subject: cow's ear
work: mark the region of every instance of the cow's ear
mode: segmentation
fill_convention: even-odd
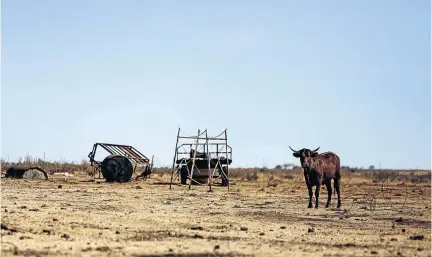
[[[299,158],[300,156],[301,155],[297,152],[294,152],[293,155],[294,157]]]
[[[315,157],[319,155],[319,153],[317,152],[312,152],[311,155],[313,157]]]

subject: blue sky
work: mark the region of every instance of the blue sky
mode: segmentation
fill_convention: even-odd
[[[54,160],[80,161],[86,158],[94,142],[131,144],[148,156],[155,154],[155,165],[171,165],[177,130],[179,126],[187,134],[194,134],[198,128],[207,129],[213,136],[228,128],[229,145],[233,148],[233,166],[252,167],[264,164],[270,167],[286,162],[298,164],[287,145],[299,149],[321,147],[321,151],[333,151],[340,156],[342,165],[365,167],[382,163],[383,168],[431,168],[430,55],[430,0],[299,1],[217,1],[67,0],[59,1],[37,0],[2,0],[1,157],[13,160],[28,154]]]

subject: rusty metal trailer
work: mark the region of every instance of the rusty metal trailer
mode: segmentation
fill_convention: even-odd
[[[135,148],[133,146],[107,143],[95,143],[92,150],[88,156],[90,163],[93,168],[92,178],[96,178],[96,173],[98,173],[98,178],[101,178],[101,173],[107,182],[127,182],[131,180],[133,174],[136,173],[137,168],[144,170],[141,174],[136,176],[136,180],[141,177],[145,179],[151,174],[153,166],[153,155],[151,160]],[[102,148],[110,154],[102,161],[95,160],[95,157],[98,147]]]
[[[229,189],[229,166],[232,162],[232,148],[228,145],[227,132],[226,128],[220,135],[213,137],[208,137],[207,129],[203,131],[198,130],[197,136],[180,135],[181,129],[178,130],[174,156],[173,160],[170,184],[170,190],[175,180],[179,179],[180,184],[184,185],[189,183],[189,190],[192,184],[202,185],[207,184],[211,192],[212,186],[217,184],[214,181],[220,180],[220,185],[225,186]]]

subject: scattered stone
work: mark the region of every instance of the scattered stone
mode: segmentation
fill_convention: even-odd
[[[424,235],[413,235],[415,236],[410,236],[409,239],[412,240],[424,240]]]
[[[95,248],[97,249],[95,250],[100,251],[105,251],[103,252],[107,251],[110,251],[110,248],[107,246],[100,246]]]
[[[405,230],[404,228],[400,231],[405,232],[406,232],[406,228]]]
[[[19,238],[20,240],[29,239],[33,239],[31,237],[27,236],[20,236]]]
[[[395,226],[395,223],[392,223],[392,227],[394,230]]]
[[[391,241],[397,241],[397,239],[395,238],[391,238]]]
[[[24,209],[28,208],[26,207],[28,206],[22,206],[18,208]]]
[[[240,230],[243,231],[248,231],[248,228],[246,227],[242,227],[244,226],[240,227]]]
[[[344,246],[347,247],[355,247],[357,246],[353,243],[345,243]]]
[[[266,234],[264,232],[260,232],[259,234],[260,236],[264,236]]]
[[[58,219],[57,218],[53,218],[53,221],[58,221]]]
[[[67,234],[63,234],[61,237],[61,238],[68,239],[71,237]]]
[[[171,231],[167,234],[170,236],[173,237],[177,234],[175,232]]]
[[[62,187],[62,185],[58,185],[58,188],[61,189]]]
[[[220,245],[215,245],[214,250],[219,250],[220,249]]]
[[[308,228],[308,233],[312,233],[316,231],[315,230],[314,228]]]
[[[371,251],[371,254],[378,254],[378,252],[376,251]]]
[[[138,185],[137,187],[136,185],[136,189],[142,189],[142,187]]]
[[[402,222],[403,221],[402,217],[400,217],[396,219],[395,222]]]
[[[118,231],[114,232],[117,234],[120,234],[120,232]]]
[[[189,229],[193,230],[203,230],[205,229],[201,226],[194,226]]]
[[[173,252],[173,249],[171,248],[170,247],[168,251],[170,252]]]
[[[198,234],[196,234],[192,237],[197,238],[198,238],[202,239],[204,237]]]
[[[28,209],[28,211],[38,212],[40,210],[36,208],[31,208],[33,209]]]
[[[416,251],[423,251],[425,249],[421,247],[420,247],[416,249],[418,250]]]
[[[53,231],[52,231],[48,229],[44,229],[43,228],[42,233],[47,233],[49,235],[53,234]]]
[[[286,229],[286,226],[281,226],[280,229]]]

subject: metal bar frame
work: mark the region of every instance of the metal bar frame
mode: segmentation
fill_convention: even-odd
[[[209,175],[208,180],[209,191],[212,191],[213,180],[216,170],[218,170],[221,178],[225,178],[227,182],[227,187],[229,192],[229,169],[230,161],[232,161],[232,148],[228,145],[227,138],[227,130],[225,129],[222,133],[215,137],[209,137],[207,129],[203,131],[199,130],[197,136],[180,136],[181,128],[178,128],[178,131],[176,139],[176,145],[174,150],[174,154],[169,188],[171,189],[175,179],[178,178],[180,168],[184,165],[188,172],[189,184],[187,189],[191,189],[192,181],[201,184],[194,180],[194,171],[199,170],[195,162],[197,158],[198,146],[200,146],[204,148],[201,153],[205,153],[207,158]],[[196,142],[190,143],[180,143],[180,139],[186,139],[193,140]],[[221,160],[226,158],[226,174],[225,172]],[[189,157],[183,158],[179,157],[183,154],[189,154]],[[216,150],[211,152],[210,146],[216,146]],[[190,170],[187,163],[191,161],[193,162]],[[211,142],[217,140],[224,141],[220,143],[213,143]],[[211,168],[211,164],[216,160],[214,169]],[[187,145],[190,150],[188,152],[183,148]],[[190,156],[192,150],[194,150],[193,156]],[[200,140],[204,140],[204,143],[200,143]],[[178,151],[182,148],[185,151]],[[215,158],[211,155],[216,154]],[[203,138],[202,135],[206,135]],[[218,147],[222,146],[222,148]]]
[[[90,164],[93,168],[94,171],[91,177],[95,178],[96,172],[97,170],[99,175],[98,178],[101,178],[101,167],[100,169],[101,162],[94,159],[98,148],[98,145],[110,154],[121,155],[127,157],[131,161],[134,166],[134,173],[135,173],[137,166],[147,166],[149,165],[153,166],[153,156],[152,159],[152,163],[150,164],[150,159],[143,154],[132,146],[128,145],[115,144],[107,143],[98,143],[98,142],[93,145],[92,151],[89,153],[88,157],[90,160]]]

